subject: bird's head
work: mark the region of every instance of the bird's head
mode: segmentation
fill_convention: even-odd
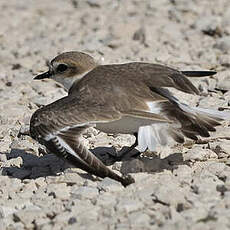
[[[67,90],[69,90],[73,83],[73,82],[81,80],[84,75],[96,67],[97,65],[96,61],[90,56],[84,53],[75,51],[70,51],[72,52],[65,52],[55,57],[48,65],[49,65],[49,69],[48,71],[38,75],[33,79],[37,79],[36,80],[48,78],[52,79],[63,85]]]

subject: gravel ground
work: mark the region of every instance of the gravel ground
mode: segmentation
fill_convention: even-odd
[[[228,122],[224,122],[210,138],[202,139],[196,143],[189,141],[182,145],[174,145],[162,148],[156,153],[146,153],[141,158],[114,164],[110,168],[131,174],[136,179],[136,183],[124,188],[118,183],[107,178],[101,180],[69,165],[51,154],[46,154],[43,147],[39,145],[26,134],[31,114],[38,108],[66,95],[65,91],[53,81],[32,81],[33,75],[47,69],[45,62],[61,52],[72,50],[85,51],[104,63],[111,63],[133,61],[145,61],[164,64],[185,70],[198,69],[213,69],[218,71],[217,76],[193,80],[202,92],[200,97],[177,92],[178,97],[190,104],[205,107],[230,109],[230,75],[228,69],[230,65],[230,0],[211,1],[207,0],[193,0],[129,1],[107,0],[67,1],[60,0],[52,1],[42,0],[36,1],[0,0],[1,19],[0,36],[0,179],[0,229],[67,229],[100,229],[104,230],[115,229],[123,230],[132,229],[230,229],[230,141],[229,136],[230,128]],[[91,129],[85,136],[85,144],[92,148],[101,146],[118,150],[133,143],[133,137],[128,135],[107,135]]]

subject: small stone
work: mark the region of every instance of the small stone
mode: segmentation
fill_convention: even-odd
[[[209,159],[217,159],[218,157],[216,153],[209,149],[204,149],[198,146],[195,147],[188,151],[186,152],[188,153],[184,154],[184,160],[199,161],[205,161]]]
[[[137,40],[141,42],[139,43],[143,43],[141,44],[145,43],[145,29],[142,27],[136,31],[133,35],[133,40]]]
[[[0,153],[0,162],[6,162],[7,160],[7,155],[3,153]]]
[[[70,219],[69,217],[68,224],[71,225],[77,222],[77,218],[75,217],[71,217]]]
[[[230,49],[230,36],[225,36],[227,37],[223,37],[219,39],[218,38],[216,45],[214,47],[220,50],[224,53],[228,53]]]
[[[230,67],[230,58],[228,54],[224,54],[220,56],[219,59],[220,64],[225,67]]]
[[[128,213],[136,211],[142,209],[144,206],[145,205],[141,202],[137,200],[125,199],[121,199],[123,200],[119,200],[119,202],[116,206],[116,210],[120,213],[122,212],[124,213]]]
[[[19,131],[19,136],[22,135],[29,135],[30,133],[30,131],[29,124],[25,124],[27,125],[22,125]]]
[[[46,186],[47,184],[45,180],[45,178],[40,177],[35,179],[35,184],[37,188],[38,186],[38,188]]]
[[[172,206],[177,207],[178,204],[184,204],[182,205],[187,206],[189,205],[185,198],[185,194],[183,190],[178,182],[171,174],[167,175],[163,175],[162,173],[157,179],[158,183],[157,184],[153,184],[152,189],[152,199],[153,203],[162,205],[168,207],[168,206]],[[163,185],[168,185],[166,186],[161,186]],[[170,193],[170,197],[169,195]]]
[[[88,6],[94,7],[98,7],[96,8],[100,7],[101,2],[97,0],[87,0],[87,3],[90,5]]]
[[[53,193],[55,197],[55,198],[63,200],[65,200],[69,199],[70,195],[70,187],[68,187],[65,183],[61,183],[59,184],[48,184],[47,189],[47,194],[51,194]]]
[[[182,212],[181,213],[182,217],[187,219],[188,222],[188,220],[191,221],[198,221],[207,217],[208,213],[208,211],[205,207],[201,206],[201,207],[198,208],[198,206],[195,210],[193,209],[189,209],[185,210]]]
[[[98,184],[98,189],[104,191],[109,192],[107,191],[111,192],[115,192],[123,190],[124,187],[121,184],[121,183],[110,178],[107,177],[105,178],[100,182]]]
[[[13,86],[12,85],[12,82],[6,82],[6,84],[5,85],[9,87]]]
[[[223,185],[217,185],[216,190],[221,193],[222,197],[224,195],[227,190],[228,192],[228,189]]]
[[[97,201],[96,199],[96,204],[103,207],[113,207],[117,202],[117,201],[114,196],[111,195],[107,193],[103,193],[105,194],[98,196]]]
[[[79,200],[86,199],[91,199],[97,197],[99,194],[99,192],[97,188],[90,187],[84,186],[82,187],[74,187],[71,192],[71,196],[76,199],[81,199]]]
[[[59,223],[57,222],[61,223],[65,223],[69,222],[70,219],[73,218],[72,215],[72,213],[66,211],[61,213],[60,213],[55,216],[54,221],[55,223]]]
[[[22,210],[17,211],[19,212],[14,213],[14,218],[16,222],[20,221],[21,222],[24,224],[25,228],[30,229],[32,229],[34,226],[34,221],[38,218],[45,218],[46,216],[46,214],[42,210],[37,207],[33,206],[34,207],[30,207],[30,209]]]
[[[182,165],[178,166],[174,171],[173,169],[173,174],[179,177],[178,178],[178,179],[184,181],[190,180],[191,179],[193,174],[193,170],[191,166],[190,168],[188,165]]]
[[[194,27],[195,27],[204,33],[211,36],[217,35],[220,36],[222,34],[220,22],[220,18],[219,18],[212,16],[205,16],[207,17],[202,17],[198,19],[194,25]]]
[[[151,219],[150,216],[149,216],[141,211],[139,212],[135,212],[128,215],[129,220],[132,226],[134,227],[138,227],[139,226],[143,230],[146,225],[146,229],[149,225],[149,223]]]
[[[13,158],[9,160],[8,160],[4,166],[7,167],[11,166],[20,167],[23,163],[23,159],[20,157],[15,157],[17,158]]]
[[[77,221],[83,223],[85,223],[94,220],[94,221],[97,220],[97,219],[100,214],[101,207],[93,205],[91,201],[87,200],[83,200],[75,199],[73,201],[73,205],[71,208],[71,212],[73,217],[77,216]]]
[[[224,174],[229,175],[230,171],[226,166],[225,163],[215,162],[211,162],[206,166],[208,167],[206,167],[208,171],[217,176],[219,177],[217,178],[222,178],[223,180]]]
[[[7,217],[7,216],[12,214],[16,212],[17,210],[15,208],[2,205],[0,207],[0,219],[3,218]]]
[[[33,205],[28,198],[21,198],[16,194],[18,193],[14,193],[14,196],[9,195],[10,199],[9,200],[5,200],[3,205],[5,207],[7,207],[19,210],[23,208],[32,206]],[[14,201],[17,199],[17,202]]]
[[[22,66],[18,63],[16,63],[12,65],[12,70],[17,70],[21,68]]]
[[[6,229],[6,225],[2,219],[1,218],[0,216],[0,229]]]
[[[45,218],[41,217],[42,218],[36,218],[34,222],[35,225],[37,229],[47,229],[43,227],[47,226],[45,227],[49,226],[50,220],[49,218]],[[51,225],[51,227],[50,230],[52,230],[53,229]]]
[[[32,102],[39,107],[43,106],[47,104],[47,99],[44,97],[34,96],[36,97],[31,98],[31,102]]]
[[[217,82],[216,88],[222,90],[226,91],[230,90],[230,76],[226,76],[225,78],[220,81],[218,81],[218,84]]]

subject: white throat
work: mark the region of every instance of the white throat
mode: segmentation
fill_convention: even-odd
[[[76,83],[80,81],[87,73],[91,71],[91,70],[88,71],[81,74],[76,75],[72,77],[68,77],[67,79],[67,77],[59,76],[55,76],[54,79],[56,81],[62,85],[68,92],[69,90],[75,81],[75,83]]]

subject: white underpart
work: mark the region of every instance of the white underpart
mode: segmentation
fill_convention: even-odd
[[[138,133],[138,146],[135,148],[141,152],[144,152],[147,148],[151,151],[155,151],[156,145],[156,140],[152,126],[142,126],[144,127],[140,127]]]
[[[76,79],[76,77],[70,77],[66,78],[68,77],[58,76],[54,76],[54,80],[58,82],[59,83],[64,86],[64,88],[68,91],[72,85],[73,83]],[[81,79],[80,77],[79,81]]]
[[[164,141],[162,141],[162,137],[163,131],[167,129],[168,125],[167,123],[164,123],[160,122],[162,123],[157,123],[151,124],[153,125],[139,127],[138,134],[138,146],[135,148],[139,151],[142,152],[146,150],[147,148],[151,151],[155,151],[158,144],[164,144]],[[158,103],[156,102],[147,102],[149,109],[148,113],[149,112],[156,114],[160,114],[161,110],[161,109]]]
[[[60,75],[57,74],[53,76],[53,79],[58,82],[62,85],[63,85],[66,90],[69,91],[69,90],[73,84],[75,82],[79,82],[86,74],[92,70],[91,68],[89,71],[85,71],[85,72],[81,74],[77,74],[71,77],[64,77],[62,74]]]

